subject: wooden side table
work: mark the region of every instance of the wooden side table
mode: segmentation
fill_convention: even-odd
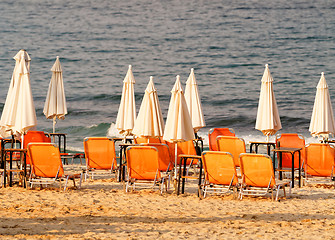
[[[26,156],[27,150],[25,149],[16,149],[10,148],[8,149],[2,149],[1,153],[4,166],[4,187],[6,187],[6,176],[9,175],[9,185],[11,188],[12,184],[12,173],[15,172],[21,175],[23,175],[23,185],[26,189],[27,185],[26,182],[27,178],[26,169]],[[19,162],[20,160],[20,169],[13,169],[13,161],[17,161],[18,160],[13,160],[13,153],[19,153],[20,155]],[[9,167],[8,169],[6,165],[7,159],[6,160],[8,153],[9,155]]]

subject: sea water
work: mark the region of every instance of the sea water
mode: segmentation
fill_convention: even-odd
[[[181,76],[181,80],[184,85],[192,67],[195,69],[206,125],[200,132],[200,136],[206,137],[208,130],[213,127],[233,127],[238,135],[246,140],[266,140],[260,131],[254,130],[262,75],[264,71],[264,65],[268,63],[274,80],[274,89],[283,128],[279,132],[295,132],[303,134],[308,142],[315,141],[308,131],[317,84],[323,71],[326,78],[333,104],[335,100],[335,72],[334,68],[335,52],[335,2],[326,0],[232,1],[197,1],[187,0],[164,1],[135,0],[123,1],[97,0],[64,1],[38,0],[20,0],[16,1],[2,0],[0,4],[1,11],[0,22],[1,49],[0,54],[0,111],[3,108],[15,62],[13,57],[21,49],[26,49],[31,57],[31,84],[37,116],[39,130],[52,132],[52,121],[45,118],[43,108],[51,76],[50,69],[58,55],[62,65],[68,112],[65,119],[57,122],[56,131],[66,133],[68,148],[74,150],[83,150],[82,139],[88,136],[118,136],[115,123],[122,92],[123,81],[129,65],[133,65],[133,72],[136,80],[135,89],[136,104],[138,112],[149,77],[153,76],[164,118],[166,118],[172,88],[177,74]]]

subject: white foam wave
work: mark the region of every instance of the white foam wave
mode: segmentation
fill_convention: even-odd
[[[115,123],[112,123],[107,131],[107,137],[122,137],[121,133],[120,135],[118,129],[116,127]]]

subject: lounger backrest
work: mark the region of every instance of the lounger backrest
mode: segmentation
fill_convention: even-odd
[[[294,133],[282,133],[282,134],[276,136],[276,147],[280,147],[302,148],[301,153],[301,164],[306,161],[305,160],[305,141],[304,137],[300,134]],[[282,153],[282,167],[291,168],[292,166],[292,158],[290,153]],[[299,156],[297,151],[294,156],[294,167],[297,168],[299,167]],[[277,156],[279,160],[279,152]]]
[[[210,129],[208,134],[209,144],[209,150],[212,151],[218,151],[217,142],[216,140],[218,136],[235,136],[235,131],[231,128],[213,128],[211,129]]]
[[[156,137],[136,137],[134,138],[134,142],[135,144],[150,143],[161,143],[161,142],[160,138]]]
[[[116,155],[115,150],[115,144],[112,138],[104,137],[89,137],[84,139],[84,149],[86,161],[87,166],[90,168],[105,170],[111,169],[113,164],[113,169],[116,169],[117,167]]]
[[[157,148],[149,146],[132,146],[127,148],[126,153],[127,164],[128,170],[129,178],[133,179],[142,180],[153,180],[157,177],[160,178],[159,165],[159,154]]]
[[[40,131],[28,131],[23,137],[23,148],[26,149],[29,143],[36,143],[36,142],[40,143],[44,142],[47,143],[51,143],[51,138],[44,133],[46,132]],[[29,164],[31,163],[29,154],[28,152],[26,159],[26,163]]]
[[[238,180],[237,177],[236,169],[233,156],[229,153],[225,152],[213,151],[207,151],[202,153],[202,158],[205,175],[205,179],[209,181],[209,183],[224,185],[230,185],[231,182],[233,186],[236,185]]]
[[[243,184],[248,186],[259,187],[266,187],[270,186],[271,187],[275,186],[275,181],[272,160],[268,155],[259,154],[245,153],[240,155],[241,172]],[[269,186],[270,180],[271,184]]]
[[[316,143],[310,143],[306,148],[306,161],[305,168],[306,174],[313,176],[319,176],[326,177],[331,176],[334,165],[335,151],[333,146],[328,144]]]
[[[28,151],[30,155],[31,159],[31,168],[32,174],[39,177],[43,177],[52,178],[56,177],[58,172],[58,177],[61,177],[64,173],[63,167],[60,155],[59,148],[55,144],[49,143],[28,143]]]
[[[240,165],[239,161],[239,157],[241,153],[246,153],[246,149],[244,140],[240,138],[231,136],[219,136],[218,135],[217,140],[218,151],[228,152],[232,154],[234,159],[235,164],[239,167]]]
[[[160,160],[159,169],[161,171],[165,171],[172,170],[174,165],[174,163],[171,158],[169,149],[168,145],[161,143],[144,143],[140,145],[147,146],[151,146],[157,148],[159,156],[159,162]]]

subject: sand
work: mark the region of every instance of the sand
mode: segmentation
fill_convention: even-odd
[[[287,200],[282,199],[278,202],[272,202],[270,198],[261,198],[247,197],[242,200],[234,200],[232,196],[209,196],[201,201],[191,189],[184,195],[178,196],[170,191],[161,195],[155,190],[141,190],[130,193],[125,193],[121,184],[109,179],[93,180],[83,182],[82,189],[75,189],[71,186],[66,192],[60,191],[57,187],[44,189],[26,189],[17,186],[0,189],[0,212],[1,216],[0,239],[7,239],[172,239],[335,239],[335,188],[308,186],[293,189],[291,196]],[[192,186],[190,181],[187,186]]]

